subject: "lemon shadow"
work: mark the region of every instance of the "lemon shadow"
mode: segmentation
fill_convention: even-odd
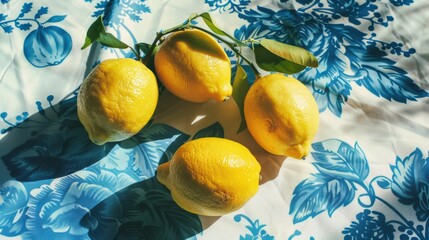
[[[185,240],[202,232],[203,230],[201,223],[197,215],[188,212],[180,208],[173,200],[167,188],[157,181],[156,177],[153,177],[133,184],[110,196],[98,204],[87,213],[80,221],[80,225],[88,229],[88,235],[93,239],[170,239]]]

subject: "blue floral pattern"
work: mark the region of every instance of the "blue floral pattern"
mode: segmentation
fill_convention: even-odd
[[[369,166],[364,152],[356,142],[353,147],[338,139],[331,139],[312,144],[315,151],[311,153],[316,161],[312,163],[318,171],[313,176],[303,181],[295,188],[290,211],[293,216],[295,224],[305,221],[309,216],[313,218],[326,211],[330,217],[341,207],[349,205],[354,199],[366,210],[356,215],[357,221],[352,221],[350,225],[343,230],[346,239],[395,239],[396,234],[402,239],[427,239],[429,231],[429,214],[427,189],[429,157],[424,158],[421,150],[417,149],[403,159],[397,157],[395,165],[390,166],[394,175],[390,178],[386,176],[377,176],[371,179],[368,184],[367,178],[369,174]],[[415,212],[415,219],[406,218],[392,203],[377,195],[376,186],[385,191],[390,189],[394,195],[398,197],[398,202],[405,205],[412,205]],[[397,219],[388,220],[383,213],[371,209],[377,201],[384,205],[396,214]],[[362,188],[365,193],[356,196],[358,187]]]
[[[21,10],[18,16],[12,20],[8,20],[8,15],[0,13],[0,25],[4,32],[9,34],[13,32],[14,26],[21,31],[29,31],[35,23],[37,28],[29,33],[25,39],[23,48],[26,59],[35,67],[41,68],[45,67],[58,65],[63,62],[70,52],[72,48],[72,39],[69,33],[63,29],[57,26],[51,24],[60,22],[65,19],[66,15],[58,15],[52,16],[42,22],[44,15],[48,14],[48,7],[41,6],[36,12],[32,18],[27,16],[33,11],[33,2],[27,2],[22,5]],[[7,3],[10,1],[2,1],[2,5]]]
[[[74,90],[63,101],[55,92],[28,104],[28,109],[18,109],[13,113],[0,108],[0,160],[10,177],[0,184],[0,237],[31,239],[166,239],[206,239],[204,225],[198,216],[185,211],[175,204],[168,190],[155,179],[158,164],[168,161],[177,149],[186,141],[204,137],[231,137],[225,125],[230,123],[217,119],[192,133],[153,118],[138,134],[127,140],[98,146],[90,141],[77,116],[76,102],[78,90]],[[419,56],[422,50],[399,38],[385,38],[382,31],[391,31],[395,24],[400,24],[390,9],[406,9],[418,3],[412,0],[387,0],[382,2],[373,0],[279,0],[266,4],[243,0],[203,0],[206,9],[235,19],[244,25],[238,26],[233,35],[240,39],[255,39],[268,38],[307,48],[318,58],[320,67],[306,70],[295,75],[312,90],[323,115],[341,121],[353,114],[346,107],[354,93],[370,94],[386,105],[409,107],[414,104],[424,104],[429,95],[427,87],[416,82],[412,70],[402,63]],[[335,219],[336,215],[344,211],[352,218],[340,223],[336,238],[353,239],[382,239],[421,240],[429,238],[429,156],[424,155],[427,150],[405,141],[398,143],[398,149],[412,147],[410,152],[402,152],[391,159],[386,172],[379,172],[371,166],[378,156],[371,155],[365,139],[345,139],[333,132],[324,131],[306,161],[312,164],[312,173],[294,184],[287,211],[281,224],[263,222],[259,208],[255,204],[224,218],[237,229],[236,239],[318,239],[318,232],[303,225],[324,217]],[[30,68],[38,72],[46,67],[65,68],[64,60],[70,57],[74,41],[67,26],[68,12],[51,13],[56,8],[31,1],[22,1],[15,12],[0,13],[0,26],[4,35],[24,34],[22,52]],[[82,0],[82,5],[89,8],[90,17],[94,19],[102,15],[108,31],[131,45],[139,42],[131,24],[146,24],[157,2],[146,0]],[[101,46],[102,51],[109,51],[118,57],[132,57],[130,50],[113,50]],[[249,66],[241,62],[251,81],[255,78]],[[226,51],[234,68],[237,62],[232,51]],[[10,6],[11,0],[0,0],[0,6]],[[100,61],[96,55],[93,63],[87,63],[89,69]],[[362,121],[352,125],[357,128],[363,127],[367,122]],[[381,153],[387,149],[375,149]]]
[[[295,76],[311,88],[319,106],[320,111],[328,110],[340,118],[343,106],[347,101],[353,89],[353,84],[364,87],[375,96],[384,98],[388,100],[404,103],[428,96],[428,92],[419,87],[409,76],[406,71],[397,66],[397,62],[389,58],[393,55],[397,55],[407,58],[416,53],[416,49],[407,46],[402,42],[386,42],[377,38],[377,31],[381,28],[388,28],[390,22],[394,21],[393,17],[385,13],[384,5],[371,0],[363,1],[350,0],[346,1],[333,0],[323,1],[315,0],[311,1],[296,1],[303,6],[292,9],[283,9],[276,11],[260,6],[255,9],[245,9],[239,12],[239,17],[250,23],[236,30],[235,36],[240,39],[250,39],[269,38],[290,44],[304,47],[313,53],[319,61],[319,68],[307,69]],[[368,27],[368,32],[362,32],[359,27],[365,23]],[[398,7],[403,5],[396,3]]]

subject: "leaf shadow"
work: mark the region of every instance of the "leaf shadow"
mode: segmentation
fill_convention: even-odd
[[[21,122],[7,129],[8,132],[5,137],[0,140],[0,158],[7,169],[9,177],[24,182],[51,179],[68,175],[91,165],[106,156],[110,151],[114,147],[115,143],[106,144],[102,146],[95,145],[90,141],[84,128],[78,119],[77,115],[76,94],[73,96],[54,105],[50,104],[54,97],[48,96],[49,107],[42,109],[42,103],[36,102],[39,111],[33,114]],[[0,179],[2,183],[8,179]],[[8,178],[4,176],[1,178]]]
[[[188,212],[180,208],[173,200],[168,189],[159,182],[155,177],[153,177],[133,184],[117,192],[104,200],[91,209],[80,221],[81,225],[89,230],[88,234],[91,239],[177,239],[187,239],[203,231],[201,223],[197,215]]]

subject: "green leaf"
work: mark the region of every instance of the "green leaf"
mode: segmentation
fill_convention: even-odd
[[[84,45],[83,45],[81,49],[84,49],[89,46],[97,40],[102,32],[105,32],[105,29],[102,21],[102,17],[100,15],[91,25],[88,29],[87,32]]]
[[[135,46],[136,50],[145,54],[150,50],[151,46],[151,44],[140,42],[142,43],[137,43]]]
[[[199,15],[200,16],[201,16],[208,27],[215,33],[222,36],[225,36],[234,41],[234,43],[238,45],[239,46],[247,46],[247,45],[233,37],[224,31],[216,25],[208,12],[205,12]]]
[[[128,48],[129,46],[115,37],[115,36],[110,33],[107,33],[104,26],[102,18],[102,16],[99,16],[91,25],[88,30],[86,35],[85,42],[81,49],[84,49],[89,46],[93,43],[97,41],[104,45],[108,47],[117,48],[122,48],[120,49]]]
[[[318,61],[314,55],[305,49],[300,47],[282,43],[274,40],[268,39],[263,39],[259,42],[262,46],[272,53],[284,59],[299,65],[311,67],[318,67]]]
[[[250,87],[250,85],[247,80],[247,75],[241,65],[237,64],[237,71],[234,79],[232,95],[239,109],[241,117],[241,121],[240,126],[237,132],[238,133],[244,131],[247,127],[244,114],[244,101],[247,93]]]
[[[260,45],[255,45],[255,49],[254,50],[256,62],[261,69],[268,71],[272,71],[284,73],[289,74],[293,74],[301,71],[307,67],[285,59],[271,52],[264,47]]]
[[[129,47],[128,45],[116,38],[113,34],[109,33],[101,33],[98,40],[100,43],[108,47],[124,49]]]

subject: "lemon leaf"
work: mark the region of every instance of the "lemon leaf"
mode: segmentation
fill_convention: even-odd
[[[244,100],[247,93],[250,87],[250,85],[247,80],[247,75],[241,65],[237,64],[237,69],[236,74],[234,78],[232,95],[240,111],[241,119],[240,127],[239,128],[237,132],[238,133],[244,131],[247,127],[244,114]]]
[[[262,39],[259,44],[255,45],[254,51],[255,55],[256,61],[259,67],[267,71],[275,71],[284,73],[289,74],[293,74],[301,71],[307,67],[312,67],[314,68],[318,66],[318,61],[314,55],[305,49],[300,47],[295,46],[278,42],[274,40],[266,39]]]
[[[105,32],[104,26],[102,22],[102,18],[100,15],[90,26],[87,31],[87,32],[84,44],[81,48],[82,49],[84,49],[89,46],[98,39],[100,34],[104,31]]]
[[[129,47],[129,46],[118,39],[112,34],[110,33],[101,33],[98,40],[102,45],[113,48],[117,48],[124,49]]]
[[[92,44],[93,43],[98,41],[99,42],[103,45],[108,47],[117,48],[122,48],[120,49],[128,48],[129,46],[118,39],[113,35],[111,33],[107,33],[105,27],[103,23],[102,16],[99,16],[91,25],[88,29],[85,40],[84,44],[81,48],[82,50],[86,48]]]
[[[283,43],[270,39],[262,39],[260,42],[261,45],[269,51],[278,56],[282,58],[297,64],[304,66],[312,67],[314,68],[318,67],[318,61],[314,55],[305,49],[301,47],[291,45]]]
[[[235,41],[233,42],[239,46],[248,46],[235,38],[224,31],[216,25],[208,12],[205,12],[199,15],[199,16],[203,18],[203,20],[210,29],[215,33],[219,35],[227,37],[232,40]]]
[[[306,68],[306,66],[295,63],[291,61],[285,59],[273,53],[261,45],[255,45],[254,52],[257,65],[262,69],[268,71],[272,71],[284,73],[289,74],[293,74],[301,71]]]

